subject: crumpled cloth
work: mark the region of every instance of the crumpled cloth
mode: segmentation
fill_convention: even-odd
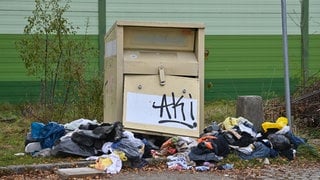
[[[92,167],[99,170],[102,170],[109,174],[116,174],[120,172],[122,168],[122,162],[119,156],[113,153],[111,153],[111,154],[99,156],[92,156],[85,159],[88,160],[95,160],[96,162],[95,164],[90,167]]]
[[[31,125],[31,137],[37,141],[39,141],[42,149],[48,148],[52,148],[56,141],[65,134],[65,130],[63,125],[59,124],[56,122],[49,122],[48,124],[44,124],[40,122],[32,122]]]

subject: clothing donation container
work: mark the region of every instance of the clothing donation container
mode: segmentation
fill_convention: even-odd
[[[160,135],[177,135],[193,137],[198,137],[204,127],[204,116],[203,112],[204,106],[204,25],[200,23],[149,22],[121,21],[117,21],[110,29],[105,36],[104,89],[104,122],[109,123],[113,123],[117,121],[121,121],[126,129],[135,132]]]

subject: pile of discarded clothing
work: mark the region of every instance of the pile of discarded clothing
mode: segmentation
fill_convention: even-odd
[[[241,159],[246,160],[257,158],[274,158],[280,156],[287,158],[289,160],[293,160],[298,146],[306,143],[305,139],[299,137],[293,134],[288,125],[288,119],[284,117],[280,117],[274,122],[263,122],[259,133],[250,121],[242,117],[236,118],[228,117],[221,123],[214,122],[205,128],[199,138],[195,140],[188,138],[179,136],[170,138],[161,146],[159,150],[153,150],[152,154],[154,158],[161,157],[167,157],[167,164],[169,169],[189,169],[193,167],[201,171],[209,169],[226,157],[231,153],[236,153]],[[227,169],[232,168],[232,164],[218,166],[218,169]]]
[[[296,150],[300,144],[304,144],[305,140],[297,136],[295,136],[288,125],[288,119],[284,117],[280,117],[274,122],[265,122],[261,124],[262,131],[258,132],[256,130],[252,123],[246,119],[242,117],[236,118],[228,117],[222,122],[220,131],[218,130],[218,136],[221,135],[226,139],[230,149],[234,150],[239,156],[241,158],[246,160],[256,158],[273,158],[279,156],[286,157],[289,161],[294,159]],[[212,131],[207,133],[217,133],[214,131]]]
[[[142,167],[145,163],[143,157],[145,144],[142,140],[134,137],[134,134],[128,131],[124,131],[122,123],[118,122],[112,123],[114,124],[104,123],[100,124],[95,121],[84,119],[79,119],[66,124],[59,124],[55,122],[49,122],[47,125],[39,122],[31,122],[31,130],[27,135],[25,143],[25,152],[30,154],[34,157],[61,156],[65,157],[70,156],[89,157],[105,155],[113,155],[118,156],[117,160],[121,159],[118,154],[124,153],[125,158],[121,158],[131,162],[132,167]]]
[[[36,121],[31,124],[30,132],[27,134],[25,144],[25,152],[30,154],[35,157],[60,156],[77,156],[84,157],[88,160],[95,160],[96,164],[93,167],[112,174],[120,172],[123,161],[128,161],[131,167],[140,168],[147,164],[146,158],[166,158],[167,162],[168,168],[178,170],[194,168],[199,171],[204,171],[209,169],[232,152],[237,153],[241,159],[266,158],[273,158],[279,156],[284,156],[290,160],[294,159],[296,149],[300,144],[304,144],[305,140],[293,134],[288,125],[288,120],[282,116],[275,122],[264,122],[262,125],[262,132],[257,132],[251,122],[242,117],[236,118],[228,117],[221,123],[214,122],[205,128],[199,138],[194,138],[178,136],[170,137],[161,137],[138,134],[125,130],[121,122],[109,123],[99,123],[95,120],[79,119],[66,124],[61,124],[54,122],[49,122],[47,125]],[[219,167],[223,169],[232,168],[231,164]]]

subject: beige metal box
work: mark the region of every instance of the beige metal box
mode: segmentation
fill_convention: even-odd
[[[134,132],[139,132],[162,135],[178,135],[194,137],[198,137],[202,130],[204,125],[203,109],[204,105],[204,24],[182,23],[148,22],[122,21],[117,21],[107,33],[105,37],[105,65],[104,69],[105,73],[104,92],[104,122],[112,123],[117,121],[121,121],[125,128]]]

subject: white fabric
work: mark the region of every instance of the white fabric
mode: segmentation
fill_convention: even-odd
[[[253,123],[249,121],[249,120],[245,118],[240,116],[241,117],[238,117],[239,122],[243,123],[247,122],[248,123],[252,126],[253,126]]]
[[[246,119],[242,117],[237,118],[239,119],[239,121],[238,126],[241,132],[245,132],[251,135],[252,137],[256,137],[257,135],[257,134],[252,128],[245,125],[244,124],[244,123],[248,123],[251,126],[253,126],[253,123]]]
[[[119,173],[122,168],[122,162],[119,156],[118,155],[111,153],[113,154],[108,155],[110,159],[111,159],[113,163],[108,167],[105,169],[106,173],[112,174],[116,174]]]
[[[122,135],[124,136],[122,137],[125,137],[129,139],[135,139],[134,134],[132,132],[128,131],[123,131]]]
[[[107,154],[111,152],[113,152],[113,150],[111,146],[112,146],[112,142],[107,142],[103,144],[102,149],[101,149],[103,153]]]
[[[113,153],[110,153],[112,154],[97,156],[91,156],[86,158],[86,160],[93,160],[97,161],[100,158],[109,158],[112,162],[112,164],[104,169],[105,172],[111,174],[116,174],[120,172],[122,168],[122,162],[119,156]]]
[[[230,147],[234,149],[247,155],[250,155],[253,151],[254,146],[255,145],[251,144],[246,147],[242,147],[229,145]]]
[[[28,153],[32,153],[40,151],[42,148],[40,142],[32,142],[28,144],[25,146],[25,152]]]
[[[75,120],[69,123],[66,123],[64,126],[64,127],[66,130],[70,130],[72,131],[77,129],[81,126],[80,125],[92,124],[94,125],[98,124],[97,121],[98,120],[91,120],[80,118],[82,119]]]
[[[239,123],[239,125],[238,126],[241,132],[245,132],[249,134],[253,137],[256,137],[257,135],[257,133],[253,131],[253,129],[249,127],[244,125],[243,123]]]
[[[283,135],[290,131],[290,127],[289,126],[285,126],[280,130],[275,133],[278,134],[283,134]]]

